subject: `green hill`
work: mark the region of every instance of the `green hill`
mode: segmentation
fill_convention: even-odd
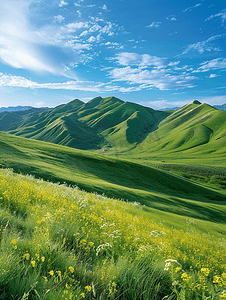
[[[181,177],[174,175],[146,166],[125,160],[121,160],[63,146],[18,137],[4,133],[0,133],[0,144],[1,158],[0,162],[3,167],[13,168],[16,172],[21,173],[32,174],[38,177],[55,182],[67,182],[68,184],[77,185],[83,189],[112,197],[136,202],[137,201],[144,205],[146,210],[155,209],[162,211],[170,212],[178,215],[187,216],[205,220],[211,220],[218,223],[224,222],[226,210],[224,204],[226,199],[225,195],[219,192],[203,187]]]
[[[10,128],[14,128],[14,124],[16,127],[16,128],[27,119],[31,116],[35,115],[38,117],[41,112],[48,110],[48,108],[37,108],[27,107],[27,109],[23,109],[19,110],[19,107],[17,111],[12,111],[8,110],[0,112],[0,130],[2,131],[6,131],[10,129]]]
[[[226,150],[226,112],[218,110],[208,105],[197,101],[192,102],[176,110],[161,122],[157,130],[150,133],[147,137],[132,153],[141,153],[150,155],[150,156],[158,154],[174,157],[180,155],[180,157],[191,157],[197,155],[201,156],[217,154],[221,156]]]
[[[182,156],[188,156],[205,155],[217,153],[221,156],[225,153],[226,137],[226,112],[218,110],[206,104],[200,102],[196,100],[180,108],[170,112],[153,110],[153,109],[129,102],[125,102],[114,97],[105,98],[97,97],[85,103],[77,99],[67,103],[48,110],[32,109],[16,112],[5,112],[0,115],[0,126],[1,130],[20,136],[67,146],[79,149],[88,150],[95,150],[101,153],[124,155],[132,157],[136,156],[153,157],[157,155],[176,156],[179,151]]]
[[[68,146],[80,149],[91,150],[104,149],[105,151],[111,148],[126,151],[132,149],[146,138],[147,134],[156,129],[159,122],[169,115],[170,113],[158,111],[133,103],[123,101],[114,97],[105,98],[97,97],[86,103],[76,99],[64,105],[61,105],[47,111],[32,114],[22,121],[16,122],[16,120],[8,126],[1,128],[3,130],[16,135]]]

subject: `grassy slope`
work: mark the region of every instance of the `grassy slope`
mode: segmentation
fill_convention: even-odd
[[[85,190],[99,193],[103,193],[110,197],[127,199],[130,201],[137,201],[144,205],[144,209],[170,224],[180,224],[181,219],[174,216],[176,215],[214,222],[218,224],[211,223],[214,228],[218,231],[225,231],[224,226],[226,210],[226,198],[224,194],[197,185],[192,182],[156,169],[127,161],[103,156],[84,151],[72,149],[64,146],[56,145],[17,137],[3,133],[0,133],[1,164],[5,167],[12,167],[17,172],[32,174],[51,181],[58,181],[76,185]]]
[[[226,144],[226,112],[217,110],[206,104],[201,104],[195,101],[177,110],[166,118],[159,124],[159,128],[154,132],[150,133],[146,140],[142,144],[138,146],[134,153],[139,152],[143,153],[144,155],[156,156],[156,153],[163,155],[177,157],[179,152],[181,157],[190,157],[198,155],[201,156],[216,154],[220,157],[224,155]]]

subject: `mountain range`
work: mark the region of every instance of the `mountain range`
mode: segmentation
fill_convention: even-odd
[[[97,97],[86,103],[76,99],[66,104],[50,109],[34,108],[18,112],[4,112],[0,114],[0,130],[5,131],[16,135],[68,146],[75,148],[89,150],[99,149],[118,148],[127,150],[131,149],[146,138],[147,134],[156,129],[158,124],[170,113],[158,111],[133,103],[123,101],[114,97],[105,98]]]
[[[217,109],[209,105],[196,100],[184,106],[173,111],[159,111],[130,102],[126,102],[114,97],[103,98],[97,97],[86,103],[76,99],[66,104],[60,105],[54,108],[30,108],[21,111],[7,112],[0,113],[0,130],[15,135],[67,146],[84,150],[94,150],[102,153],[119,154],[121,155],[129,151],[130,155],[140,153],[140,155],[148,155],[159,153],[169,153],[181,151],[191,151],[193,154],[198,148],[198,151],[220,152],[224,151],[226,143],[226,112]]]

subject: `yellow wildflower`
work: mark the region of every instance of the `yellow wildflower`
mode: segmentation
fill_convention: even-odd
[[[31,260],[31,263],[32,267],[35,267],[36,262],[33,260]]]
[[[208,268],[201,268],[201,272],[204,273],[205,276],[208,276],[210,271]]]
[[[50,273],[49,274],[52,276],[54,275],[54,271],[52,270],[48,272]]]
[[[81,294],[82,298],[85,298],[85,293],[81,293],[80,296]]]
[[[29,260],[30,258],[30,254],[29,253],[26,253],[23,255],[23,259]]]
[[[74,268],[71,266],[70,265],[69,270],[72,274],[74,272]]]
[[[45,257],[43,255],[41,258],[42,263],[43,262],[45,261]]]
[[[86,288],[87,292],[90,292],[92,288],[90,287],[92,286],[85,286],[85,290]]]

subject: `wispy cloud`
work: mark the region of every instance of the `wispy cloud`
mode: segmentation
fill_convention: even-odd
[[[192,11],[193,9],[198,7],[202,5],[203,4],[199,3],[195,5],[187,8],[183,10],[183,12]]]
[[[0,86],[9,87],[15,87],[35,89],[39,89],[62,90],[73,90],[77,91],[96,92],[100,93],[117,91],[124,92],[128,92],[137,91],[141,89],[140,87],[124,87],[117,85],[110,83],[112,82],[105,83],[93,81],[85,81],[73,80],[61,83],[38,83],[21,76],[10,75],[6,75],[0,72]]]
[[[158,22],[154,21],[149,25],[145,27],[148,28],[158,28],[162,23],[163,22]]]
[[[117,54],[115,58],[113,59],[115,60],[119,63],[118,64],[125,66],[131,66],[129,65],[139,66],[139,68],[146,68],[149,66],[153,66],[159,68],[161,68],[167,65],[166,60],[165,58],[155,57],[157,56],[152,56],[148,54],[144,54],[142,55],[135,53],[126,52],[122,52],[118,54]]]
[[[103,10],[107,10],[107,6],[104,4],[102,7]]]
[[[88,57],[90,57],[88,51],[101,41],[104,43],[109,36],[113,36],[118,29],[117,25],[111,22],[98,18],[91,18],[87,21],[77,21],[70,23],[66,23],[63,15],[54,15],[52,23],[46,23],[34,24],[32,19],[30,19],[31,14],[30,7],[36,0],[12,0],[8,1],[0,1],[0,59],[6,64],[16,68],[29,70],[37,72],[44,72],[59,75],[68,76],[64,69],[72,63],[80,63],[86,61],[84,52],[86,51]],[[67,6],[67,2],[61,1],[59,4],[63,6]],[[81,0],[75,3],[82,4]]]
[[[167,17],[166,18],[166,19],[172,21],[176,21],[177,20],[175,16],[176,15],[171,15]]]
[[[62,15],[56,15],[58,16],[54,16],[54,21],[60,23],[65,19]]]
[[[201,54],[205,52],[205,51],[209,52],[214,51],[221,51],[219,47],[217,47],[212,43],[216,40],[225,37],[225,35],[223,34],[219,35],[216,35],[211,37],[204,41],[199,42],[192,44],[191,44],[184,50],[182,54],[186,54],[190,52],[198,52]]]
[[[58,73],[63,71],[57,66],[53,66],[48,60],[43,50],[44,44],[39,34],[31,25],[29,21],[29,5],[33,2],[31,1],[20,0],[22,1],[10,0],[12,1],[0,1],[0,57],[3,62],[15,68],[20,68],[37,71],[38,72],[43,72]]]
[[[194,87],[193,81],[197,78],[188,74],[186,69],[182,68],[182,73],[178,67],[179,61],[168,62],[166,58],[162,58],[145,54],[141,55],[137,53],[120,52],[122,53],[117,54],[115,58],[112,58],[112,60],[116,60],[116,63],[124,67],[116,67],[109,71],[109,74],[113,81],[119,81],[124,82],[135,85],[140,85],[144,89],[150,89],[154,87],[160,90],[175,90]]]
[[[187,88],[193,88],[194,86],[193,82],[197,77],[182,74],[180,75],[171,74],[170,72],[165,69],[159,69],[161,70],[156,69],[150,70],[146,69],[134,68],[128,66],[124,68],[115,68],[110,72],[110,76],[116,81],[121,81],[126,82],[130,84],[138,84],[143,86],[143,88],[147,88],[149,89],[154,87],[160,90],[175,90]]]
[[[225,9],[220,12],[220,13],[212,15],[204,20],[207,21],[208,21],[215,18],[221,18],[222,22],[222,26],[223,26],[226,19],[226,9]]]
[[[199,68],[196,70],[192,72],[206,72],[212,70],[222,69],[226,69],[226,59],[220,58],[215,58],[217,59],[213,59],[208,61],[203,62]]]

